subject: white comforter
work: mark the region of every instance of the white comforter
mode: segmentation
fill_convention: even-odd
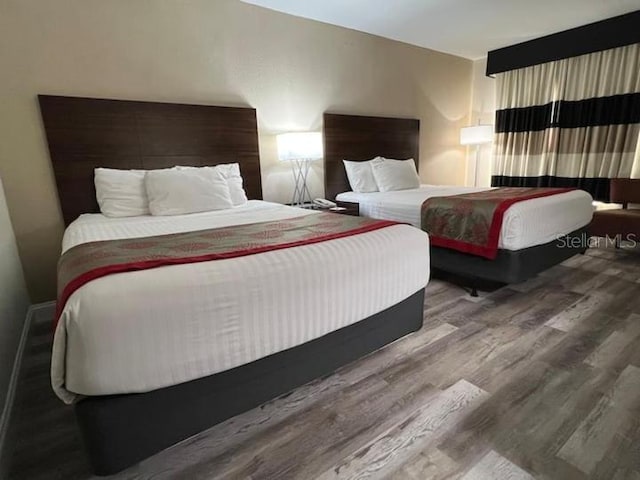
[[[410,226],[398,225],[340,239],[231,259],[161,267],[154,269],[110,275],[90,282],[71,295],[65,307],[55,333],[51,371],[53,388],[60,398],[70,404],[80,395],[99,395],[145,392],[220,372],[303,343],[368,317],[405,299],[426,285],[429,274],[428,235]],[[63,251],[81,243],[99,240],[140,237],[290,218],[315,212],[259,201],[251,201],[246,205],[229,210],[171,217],[142,217],[115,219],[96,214],[82,216],[68,227],[63,242]]]
[[[593,214],[592,197],[586,192],[579,189],[565,193],[518,202],[505,211],[499,243],[499,248],[509,250],[518,250],[554,241],[557,237],[574,231],[590,223]],[[338,195],[336,199],[340,200],[359,203],[361,215],[373,218],[395,220],[409,223],[420,228],[421,224],[421,207],[426,198],[455,195],[490,190],[489,188],[422,185],[418,189],[384,192],[362,193],[346,192]]]

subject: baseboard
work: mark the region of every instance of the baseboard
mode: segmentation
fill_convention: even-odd
[[[18,382],[25,350],[33,321],[41,312],[55,308],[55,302],[44,302],[46,303],[35,304],[30,306],[27,311],[14,361],[5,403],[0,418],[0,468],[1,470],[2,461],[6,438],[11,417]]]

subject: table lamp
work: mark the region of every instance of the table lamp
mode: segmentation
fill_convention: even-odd
[[[294,132],[277,135],[278,156],[280,161],[285,161],[291,164],[294,180],[294,189],[291,204],[297,206],[301,206],[311,201],[310,194],[307,184],[307,179],[310,168],[311,161],[321,159],[323,155],[322,137],[320,132]]]

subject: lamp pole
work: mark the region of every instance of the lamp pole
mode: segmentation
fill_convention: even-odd
[[[292,170],[294,178],[294,192],[293,192],[291,204],[297,206],[302,206],[306,203],[311,201],[311,197],[309,189],[308,190],[307,180],[311,162],[310,159],[304,158],[299,158],[297,159],[292,159],[291,162]]]

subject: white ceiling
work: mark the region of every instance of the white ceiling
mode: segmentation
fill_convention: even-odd
[[[400,41],[472,59],[484,58],[488,51],[640,9],[640,0],[242,0],[249,3],[297,16],[357,30]]]

